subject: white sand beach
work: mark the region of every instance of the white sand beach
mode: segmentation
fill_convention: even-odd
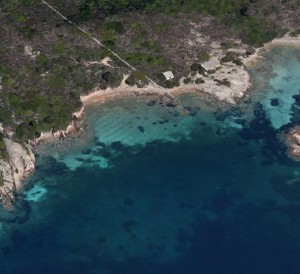
[[[151,83],[145,87],[139,88],[136,86],[131,87],[125,83],[125,79],[129,76],[125,74],[119,87],[115,88],[110,87],[104,90],[96,89],[87,95],[80,96],[84,106],[86,106],[97,103],[103,103],[116,97],[146,94],[164,94],[174,96],[184,93],[191,92],[203,92],[208,93],[214,96],[219,100],[234,104],[239,99],[243,97],[252,88],[250,76],[247,71],[246,68],[254,64],[259,61],[264,59],[263,53],[277,46],[287,46],[300,47],[300,36],[296,37],[291,37],[289,33],[280,38],[277,38],[266,44],[262,47],[256,49],[255,53],[247,57],[242,60],[244,66],[239,66],[232,63],[232,62],[221,64],[212,77],[208,76],[204,77],[198,73],[190,78],[193,80],[203,79],[203,83],[197,84],[184,84],[182,80],[180,86],[172,89],[165,89]],[[225,78],[227,82],[227,85],[220,84]]]

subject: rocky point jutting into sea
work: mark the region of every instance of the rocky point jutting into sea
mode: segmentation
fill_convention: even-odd
[[[55,132],[52,131],[48,132],[43,132],[40,137],[22,144],[16,142],[11,139],[5,138],[5,142],[7,153],[7,159],[0,159],[0,178],[1,182],[0,189],[0,202],[6,210],[13,212],[15,209],[15,205],[18,193],[22,192],[24,189],[24,180],[35,170],[35,157],[34,153],[35,147],[46,142],[64,139],[73,134],[80,134],[81,130],[80,126],[80,122],[83,117],[84,109],[83,106],[79,111],[72,114],[72,119],[70,125],[64,130],[59,130]],[[9,214],[4,213],[4,219],[6,218],[14,220],[13,214],[8,218]]]
[[[23,187],[22,182],[35,168],[35,157],[32,151],[32,148],[27,144],[22,145],[18,143],[6,138],[5,140],[8,156],[7,160],[0,159],[1,184],[0,191],[0,200],[3,206],[8,210],[14,210],[14,205],[16,197],[17,192],[22,191]]]

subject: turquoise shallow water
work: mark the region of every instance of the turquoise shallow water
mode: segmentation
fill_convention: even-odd
[[[93,106],[88,110],[85,125],[85,133],[82,138],[51,144],[38,149],[38,168],[30,182],[33,186],[21,197],[28,201],[30,207],[26,207],[29,218],[23,224],[1,222],[0,267],[1,273],[98,273],[112,274],[159,273],[163,274],[192,273],[299,273],[300,237],[300,165],[286,157],[285,147],[277,135],[297,122],[297,96],[297,82],[294,75],[283,83],[278,77],[281,71],[288,74],[286,66],[293,65],[293,74],[300,66],[295,64],[296,50],[284,48],[271,51],[268,55],[268,64],[261,64],[253,67],[251,72],[255,78],[256,93],[237,106],[221,111],[215,103],[199,94],[181,95],[182,104],[179,108],[165,107],[157,98],[146,97],[119,99],[100,106]],[[277,80],[281,85],[281,89],[288,90],[284,101],[274,86]],[[276,107],[269,104],[273,98],[279,98],[278,113],[274,114]],[[282,109],[289,109],[290,115],[279,118]],[[269,60],[273,60],[278,75],[273,74]],[[291,60],[281,67],[279,60]]]
[[[299,70],[300,56],[300,50],[287,47],[285,48],[274,48],[265,55],[265,61],[258,63],[250,69],[252,73],[256,90],[255,99],[261,102],[266,110],[267,115],[273,126],[277,129],[289,123],[292,116],[291,106],[295,101],[293,98],[294,95],[298,95],[300,89],[299,80],[300,74]],[[273,99],[273,106],[271,103]]]

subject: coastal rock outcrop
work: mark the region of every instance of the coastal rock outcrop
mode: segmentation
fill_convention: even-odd
[[[0,159],[0,197],[0,202],[5,208],[13,210],[16,197],[16,193],[22,189],[22,185],[21,181],[25,179],[35,168],[35,157],[30,146],[26,144],[22,145],[9,139],[5,138],[4,141],[5,141],[8,157],[6,160]]]
[[[15,198],[16,189],[13,175],[11,166],[9,162],[4,160],[0,159],[0,202],[5,208],[9,209],[13,207],[13,205]]]
[[[33,140],[29,140],[29,144],[33,146],[34,147],[40,144],[53,141],[55,140],[59,140],[67,138],[67,136],[74,134],[76,134],[76,132],[79,136],[83,131],[80,124],[82,119],[84,115],[84,107],[82,107],[79,111],[72,113],[72,118],[70,123],[65,130],[59,130],[55,131],[51,130],[46,132],[42,132],[39,137]]]
[[[34,169],[35,167],[35,157],[32,151],[30,146],[26,144],[22,145],[18,143],[6,138],[5,141],[10,163],[12,170],[16,188],[17,191],[21,190],[22,188],[21,180],[25,179]]]
[[[288,148],[288,152],[289,156],[295,160],[300,161],[300,127],[294,127],[294,128],[290,130],[287,134],[285,138],[285,142]]]
[[[41,133],[40,137],[34,140],[28,140],[29,144],[23,143],[22,145],[8,138],[4,138],[7,154],[7,159],[0,159],[0,205],[2,204],[4,208],[10,211],[15,211],[19,204],[15,195],[23,189],[23,185],[22,181],[35,169],[35,157],[33,153],[32,146],[38,145],[40,143],[57,139],[65,138],[69,135],[75,133],[81,134],[82,130],[80,127],[80,122],[84,114],[84,108],[81,108],[79,111],[72,114],[72,120],[69,126],[64,130],[59,130],[56,132],[50,131]],[[1,209],[0,210],[0,215],[3,216]]]

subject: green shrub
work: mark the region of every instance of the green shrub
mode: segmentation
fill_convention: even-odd
[[[191,78],[185,78],[183,81],[184,84],[189,84],[191,82]]]
[[[300,29],[299,29],[295,31],[294,31],[289,34],[291,37],[296,37],[300,35]]]
[[[53,89],[60,89],[64,87],[65,87],[65,86],[67,82],[67,81],[63,76],[59,75],[51,75],[48,80],[48,86]]]
[[[108,22],[104,24],[104,28],[105,26],[107,30],[111,30],[116,32],[120,34],[124,33],[125,31],[124,24],[123,26],[122,22],[118,21],[110,21],[112,22]]]
[[[53,47],[54,52],[57,54],[61,55],[66,53],[67,49],[65,43],[62,39],[58,39],[55,43]]]
[[[4,135],[1,131],[0,134],[0,150],[7,148],[6,147],[4,140]]]
[[[209,60],[210,58],[209,54],[207,52],[203,51],[198,54],[198,58],[200,62],[205,62]]]
[[[1,80],[1,84],[4,86],[8,87],[12,87],[14,83],[14,79],[12,77],[8,76],[3,76],[3,78]]]
[[[4,139],[4,135],[1,131],[0,134],[0,158],[5,159],[7,158],[7,152],[5,143]],[[0,176],[0,186],[1,184],[1,179],[4,179],[1,177],[1,173]]]
[[[224,41],[226,42],[222,42],[221,45],[222,48],[227,49],[234,48],[235,46],[234,42],[232,41]]]
[[[191,70],[193,71],[197,71],[201,68],[201,64],[195,63],[194,62],[191,66]]]
[[[40,65],[45,65],[49,63],[49,60],[47,56],[43,54],[41,54],[37,56],[36,59],[36,63]]]
[[[206,82],[201,78],[197,78],[199,79],[196,79],[195,83],[197,84],[201,84]]]

